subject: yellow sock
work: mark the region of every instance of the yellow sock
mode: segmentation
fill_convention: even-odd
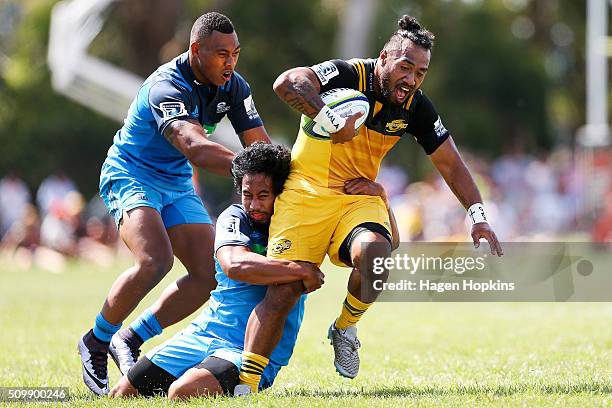
[[[361,317],[365,312],[373,303],[365,303],[361,301],[355,297],[349,292],[347,292],[347,296],[344,301],[340,316],[336,320],[335,327],[339,329],[345,329],[349,326],[355,325],[359,321]]]
[[[269,362],[269,359],[263,356],[243,350],[241,367],[239,375],[239,384],[248,384],[253,393],[257,393],[262,373]]]

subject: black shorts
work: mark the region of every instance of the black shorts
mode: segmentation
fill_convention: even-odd
[[[345,238],[340,247],[339,252],[339,259],[347,265],[353,267],[350,253],[350,249],[354,240],[357,236],[363,232],[372,232],[377,233],[381,235],[387,239],[392,244],[392,238],[389,232],[385,227],[378,223],[370,222],[360,224],[352,229],[351,233]]]
[[[163,395],[167,395],[170,386],[177,378],[152,362],[144,355],[127,373],[127,377],[131,384],[138,390],[140,395],[148,397]],[[234,387],[239,383],[239,372],[237,367],[232,362],[216,357],[212,356],[207,358],[194,368],[205,369],[212,373],[221,386],[225,395],[233,395]]]

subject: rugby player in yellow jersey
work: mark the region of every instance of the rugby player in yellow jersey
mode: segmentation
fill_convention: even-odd
[[[376,59],[331,60],[313,66],[290,69],[279,76],[274,85],[276,94],[293,108],[321,125],[331,133],[331,139],[322,139],[301,128],[292,151],[292,168],[283,192],[277,199],[270,229],[267,257],[321,264],[326,253],[334,264],[353,268],[348,281],[348,291],[340,315],[330,326],[328,335],[334,347],[336,369],[343,376],[354,379],[359,369],[358,343],[355,324],[379,295],[371,283],[376,279],[386,279],[388,273],[376,276],[372,270],[372,258],[389,256],[391,251],[391,234],[388,213],[380,196],[356,195],[354,179],[375,180],[382,160],[390,149],[409,133],[422,147],[455,195],[468,212],[473,222],[471,236],[477,248],[482,237],[489,242],[492,254],[502,255],[502,248],[485,217],[481,196],[449,133],[445,128],[433,105],[420,88],[429,68],[434,35],[419,24],[413,17],[404,16],[398,22],[399,28],[390,38]],[[267,296],[252,313],[247,328],[240,381],[255,392],[260,373],[280,336],[285,317],[276,310],[288,310],[278,304],[296,302],[300,294],[300,285],[288,284],[269,288]],[[320,93],[336,88],[352,88],[360,91],[369,99],[370,109],[366,122],[355,133],[354,124],[359,114],[342,119],[322,102]]]

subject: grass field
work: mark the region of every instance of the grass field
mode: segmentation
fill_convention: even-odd
[[[226,398],[192,400],[192,404],[199,406],[305,406],[309,407],[466,406],[612,406],[612,382],[610,376],[612,340],[612,305],[604,303],[396,303],[378,304],[366,314],[359,326],[362,364],[360,375],[353,381],[343,379],[336,374],[332,364],[332,350],[325,340],[326,329],[337,313],[344,295],[347,272],[326,265],[326,285],[308,299],[305,319],[294,356],[289,366],[281,372],[273,388],[256,396],[239,399]],[[105,270],[82,263],[73,263],[64,274],[52,274],[36,270],[27,272],[17,271],[5,263],[0,263],[0,386],[68,386],[71,392],[71,405],[163,407],[169,404],[164,399],[119,401],[95,398],[82,383],[76,343],[80,335],[90,327],[110,285],[126,263]],[[180,264],[143,303],[137,312],[150,305],[161,288],[184,272]],[[185,322],[168,329],[162,336],[145,345],[146,351],[184,326]],[[111,384],[118,380],[120,374],[109,359]]]

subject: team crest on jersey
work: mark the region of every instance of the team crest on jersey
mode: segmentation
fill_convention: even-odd
[[[406,123],[404,119],[397,119],[387,123],[385,127],[385,130],[389,132],[398,132],[403,130],[407,128],[408,124]]]
[[[259,115],[257,111],[251,94],[245,99],[244,100],[244,106],[249,119],[253,120],[259,117]]]
[[[327,61],[320,64],[314,65],[312,68],[315,73],[318,77],[322,85],[326,85],[331,79],[339,75],[339,71],[335,64],[331,61]]]
[[[224,113],[230,110],[230,106],[228,106],[226,102],[220,102],[219,104],[218,102],[216,109],[216,113],[219,114]]]
[[[292,244],[290,240],[282,238],[276,240],[271,244],[268,247],[272,255],[279,255],[281,254],[290,248]]]
[[[437,137],[440,137],[447,132],[447,131],[442,122],[440,117],[438,115],[438,118],[435,123],[434,126],[434,130],[436,134]]]
[[[170,102],[164,102],[160,103],[160,108],[163,113],[163,119],[166,120],[176,117],[184,116],[188,114],[184,103],[176,101]]]

